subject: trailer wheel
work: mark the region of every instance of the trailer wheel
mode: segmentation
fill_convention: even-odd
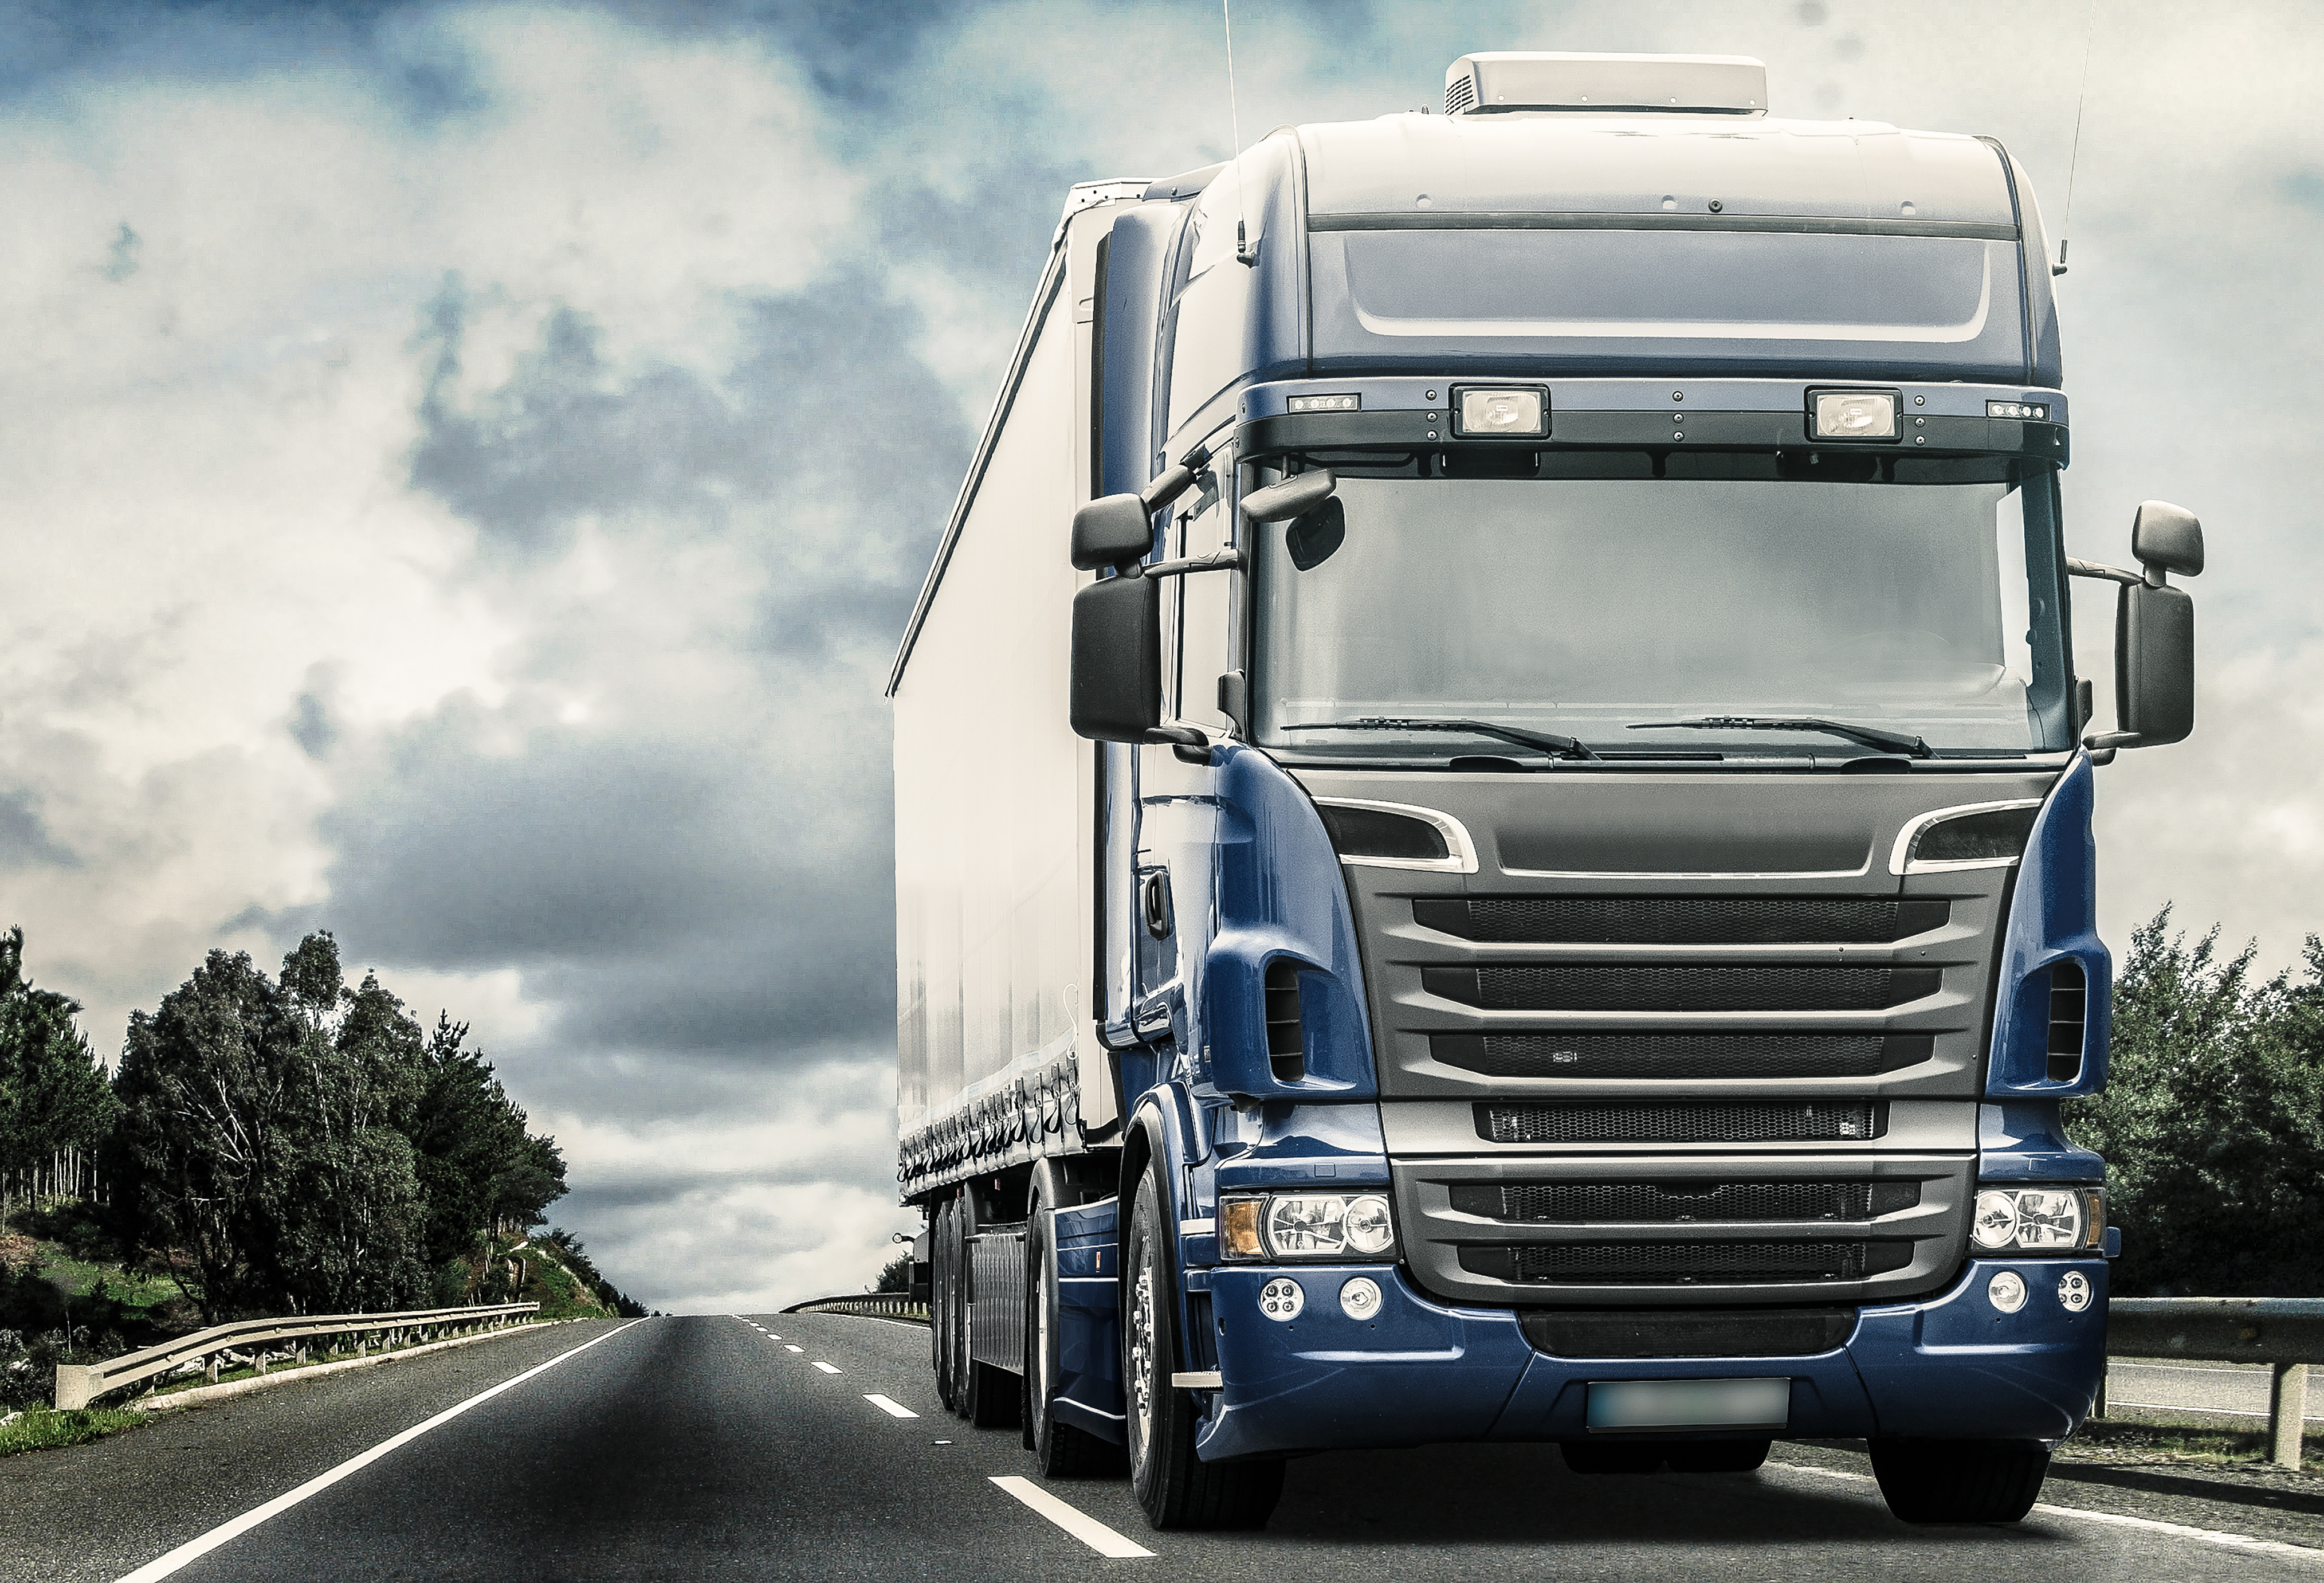
[[[1883,1495],[1893,1515],[1911,1523],[2015,1523],[2024,1517],[2039,1494],[2050,1458],[2049,1448],[2036,1440],[1875,1440],[1869,1441],[1870,1458]]]
[[[955,1410],[956,1389],[953,1360],[954,1266],[953,1245],[953,1206],[947,1203],[938,1208],[931,1220],[931,1300],[930,1303],[932,1365],[940,1401],[947,1410]]]
[[[1127,1439],[1133,1491],[1156,1529],[1243,1529],[1262,1527],[1279,1499],[1285,1467],[1280,1458],[1205,1464],[1195,1453],[1196,1416],[1190,1393],[1170,1384],[1170,1375],[1185,1366],[1176,1330],[1177,1291],[1170,1243],[1164,1227],[1170,1205],[1158,1162],[1149,1161],[1130,1214],[1123,1262],[1122,1338]]]
[[[1032,1206],[1026,1234],[1025,1368],[1020,1384],[1020,1412],[1026,1446],[1032,1450],[1038,1473],[1048,1479],[1112,1476],[1121,1471],[1121,1449],[1089,1432],[1056,1421],[1051,1411],[1059,1372],[1055,1286],[1051,1275],[1050,1229],[1046,1211],[1051,1207],[1037,1199]]]

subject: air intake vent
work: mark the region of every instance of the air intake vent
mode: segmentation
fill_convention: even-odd
[[[1270,1067],[1277,1082],[1296,1083],[1305,1079],[1303,1019],[1297,961],[1278,956],[1268,962],[1264,977],[1266,1034]]]
[[[1895,1006],[1935,993],[1942,981],[1940,969],[1800,966],[1560,966],[1424,969],[1424,986],[1431,994],[1488,1009],[1601,1011],[1873,1011]]]
[[[1317,807],[1335,852],[1343,856],[1381,858],[1424,863],[1443,861],[1451,856],[1443,831],[1425,820],[1382,809],[1325,801]]]
[[[2083,1061],[2088,996],[2086,973],[2080,960],[2069,958],[2053,963],[2048,970],[2050,986],[2048,1009],[2047,1077],[2053,1082],[2072,1082],[2080,1077]]]
[[[1711,1103],[1683,1105],[1477,1105],[1477,1120],[1480,1137],[1503,1144],[1628,1143],[1742,1143],[1861,1141],[1877,1137],[1885,1131],[1885,1105],[1870,1101]]]
[[[1463,1246],[1459,1263],[1469,1273],[1508,1281],[1554,1284],[1777,1284],[1858,1281],[1907,1266],[1912,1262],[1914,1244],[1906,1238],[1873,1241],[1810,1241],[1542,1244]]]
[[[1931,1060],[1934,1037],[1925,1034],[1833,1033],[1719,1034],[1530,1032],[1502,1034],[1437,1034],[1431,1039],[1433,1059],[1445,1065],[1493,1077],[1582,1079],[1632,1078],[1681,1079],[1868,1077],[1886,1074]]]
[[[1450,1187],[1450,1204],[1455,1211],[1498,1221],[1563,1224],[1811,1221],[1863,1222],[1918,1205],[1921,1187],[1917,1181],[1844,1181],[1824,1180],[1729,1181],[1680,1180],[1662,1181],[1615,1182],[1455,1183]]]
[[[1838,1308],[1720,1310],[1655,1310],[1644,1311],[1531,1311],[1520,1316],[1522,1332],[1536,1349],[1553,1356],[1575,1358],[1809,1356],[1829,1352],[1843,1345],[1857,1324],[1857,1310]]]
[[[1728,945],[1890,943],[1941,928],[1950,919],[1948,901],[1852,897],[1764,896],[1760,897],[1500,897],[1416,899],[1412,905],[1419,924],[1462,939],[1488,943]]]
[[[1766,65],[1751,58],[1560,52],[1490,51],[1464,55],[1446,73],[1446,111],[1451,115],[1535,110],[1762,116],[1767,111]]]

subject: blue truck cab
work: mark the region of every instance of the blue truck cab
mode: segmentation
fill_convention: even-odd
[[[2105,1084],[2111,962],[2095,930],[2094,774],[2120,749],[2178,742],[2192,728],[2194,517],[2161,501],[2137,508],[2130,571],[2066,557],[2058,484],[2070,437],[2049,249],[2026,173],[1991,139],[1770,116],[1764,67],[1735,58],[1472,54],[1448,72],[1443,112],[1281,129],[1221,166],[1077,188],[895,666],[900,1190],[928,1218],[916,1254],[944,1401],[981,1425],[1019,1424],[1045,1473],[1126,1466],[1157,1527],[1263,1523],[1294,1454],[1458,1441],[1554,1441],[1581,1473],[1752,1468],[1776,1435],[1866,1439],[1891,1509],[1911,1521],[2015,1521],[2099,1387],[2111,1243],[2101,1161],[2068,1137],[2060,1106]],[[2092,686],[2073,675],[2069,577],[2117,584],[2114,729],[2092,732]]]

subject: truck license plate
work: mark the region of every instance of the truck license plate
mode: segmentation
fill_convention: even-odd
[[[1590,1430],[1710,1428],[1784,1428],[1788,1421],[1789,1378],[1647,1380],[1591,1383],[1588,1388],[1586,1420]]]

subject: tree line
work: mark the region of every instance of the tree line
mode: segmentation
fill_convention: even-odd
[[[271,977],[245,954],[216,950],[153,1010],[133,1013],[119,1061],[109,1074],[73,1022],[79,1004],[26,978],[22,930],[0,935],[0,1186],[14,1173],[29,1180],[67,1153],[94,1161],[103,1200],[90,1209],[132,1264],[167,1268],[208,1321],[263,1313],[374,1311],[455,1304],[488,1292],[487,1238],[532,1228],[566,1189],[566,1164],[553,1139],[534,1133],[462,1025],[443,1013],[429,1030],[370,973],[350,987],[330,933],[309,934]],[[609,1308],[643,1312],[601,1278],[568,1236],[558,1245]]]

